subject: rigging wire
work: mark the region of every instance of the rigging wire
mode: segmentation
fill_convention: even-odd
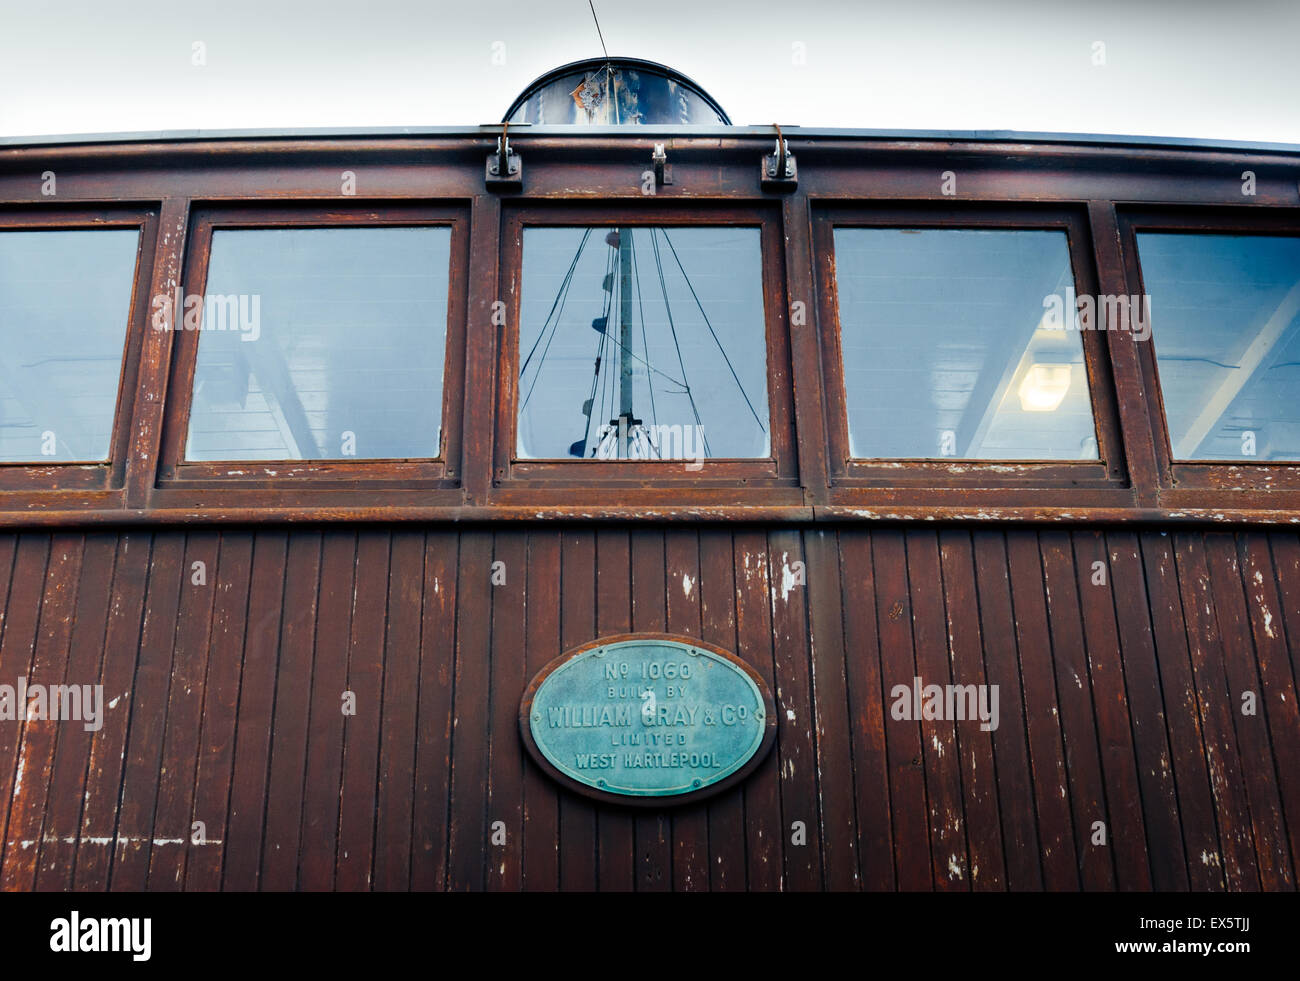
[[[713,328],[690,279],[665,229],[660,228],[660,232],[672,252],[678,267],[682,274],[708,329],[725,361],[746,403],[762,431],[766,433],[766,428],[754,407],[729,358],[721,342]]]
[[[640,316],[645,357],[648,366],[650,355],[648,344],[642,293],[639,278],[639,265],[637,257],[634,238],[629,228],[629,242],[634,276],[637,301]],[[657,427],[658,425],[652,374],[647,373],[652,424]]]
[[[542,368],[551,345],[557,333],[562,317],[563,308],[580,256],[590,234],[590,228],[584,234],[574,258],[561,285],[551,309],[555,316],[555,321],[538,363],[532,383],[520,407],[521,412],[527,405],[540,377]],[[528,363],[546,331],[546,326],[552,316],[549,312],[538,338],[520,370],[521,381]]]
[[[707,457],[712,456],[697,405],[690,387],[668,296],[660,251],[652,230],[651,244],[670,330],[682,374],[684,387],[699,433],[700,440]]]

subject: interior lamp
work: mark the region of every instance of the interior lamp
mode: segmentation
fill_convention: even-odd
[[[1071,364],[1047,364],[1037,363],[1030,366],[1018,389],[1021,407],[1024,411],[1047,412],[1056,410],[1061,404],[1068,392],[1071,380],[1072,368]]]

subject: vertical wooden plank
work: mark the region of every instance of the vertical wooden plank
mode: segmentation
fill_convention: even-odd
[[[1174,554],[1196,694],[1201,713],[1205,755],[1215,801],[1223,866],[1229,890],[1259,889],[1260,881],[1249,811],[1237,748],[1233,717],[1237,707],[1227,689],[1219,637],[1202,537],[1197,532],[1178,532],[1173,535]]]
[[[596,533],[597,589],[596,598],[597,636],[626,633],[631,630],[631,577],[629,537],[625,530],[603,529]],[[635,887],[635,851],[633,818],[626,808],[601,805],[597,807],[599,888],[603,891],[632,891]]]
[[[15,686],[19,677],[29,677],[34,655],[51,539],[48,533],[18,535],[12,559],[12,574],[8,583],[3,636],[0,640],[0,676]],[[12,803],[21,785],[17,769],[23,726],[19,724],[0,725],[0,869],[7,868],[17,843],[10,840],[8,829]]]
[[[299,887],[299,856],[303,823],[311,704],[315,665],[315,636],[322,569],[322,537],[319,532],[293,531],[288,542],[283,589],[284,604],[281,627],[278,635],[279,649],[265,825],[261,845],[261,887],[266,890],[289,891]]]
[[[732,652],[736,648],[736,594],[731,530],[724,528],[709,528],[700,530],[700,588],[702,638]],[[744,890],[746,883],[743,794],[738,787],[708,800],[710,888],[715,891]]]
[[[854,806],[854,764],[851,754],[850,724],[845,662],[844,615],[841,604],[842,575],[837,534],[820,529],[804,533],[806,594],[808,604],[813,714],[816,725],[816,747],[822,820],[821,827],[826,888],[834,890],[858,889],[861,885],[857,847],[858,836]]]
[[[181,574],[181,588],[162,748],[164,772],[160,780],[154,819],[154,839],[149,848],[149,883],[150,889],[178,891],[182,888],[186,848],[189,842],[195,770],[200,752],[199,742],[214,601],[221,580],[219,574],[221,536],[218,532],[200,530],[187,535]]]
[[[1133,729],[1128,708],[1123,657],[1120,647],[1112,592],[1115,586],[1102,531],[1078,529],[1072,532],[1079,600],[1083,619],[1089,676],[1107,800],[1107,843],[1113,849],[1116,880],[1120,889],[1150,891],[1152,879],[1146,845],[1147,833],[1142,810],[1141,791],[1137,773]],[[1093,583],[1099,572],[1104,574],[1104,583]]]
[[[632,629],[637,632],[651,632],[662,633],[667,631],[667,608],[665,570],[665,547],[663,534],[657,529],[636,528],[630,534],[632,585]],[[641,891],[666,891],[672,888],[672,841],[670,812],[666,809],[634,815],[634,826],[636,890]]]
[[[671,528],[665,531],[665,552],[668,631],[673,634],[700,637],[699,548],[698,532],[693,529]],[[706,891],[709,887],[709,853],[707,808],[703,802],[674,808],[672,818],[673,846],[673,888],[680,891]]]
[[[87,770],[93,738],[106,725],[108,688],[102,688],[98,705],[99,717],[80,723],[64,723],[59,733],[50,784],[36,880],[37,890],[71,890],[83,807],[87,792]],[[103,660],[118,541],[115,532],[87,534],[71,638],[65,684],[89,686],[103,685]],[[0,566],[6,577],[9,569],[4,560],[12,561],[12,546],[0,540]]]
[[[583,529],[566,529],[562,536],[560,601],[561,649],[565,650],[594,638],[596,606],[596,541],[593,533]],[[596,808],[591,801],[571,792],[562,791],[560,797],[560,886],[562,890],[595,891],[598,880],[598,837]]]
[[[65,683],[85,538],[77,533],[56,532],[51,536],[49,560],[44,581],[39,626],[31,668],[27,678],[30,686],[38,685],[36,701],[28,701],[29,718],[22,724],[10,810],[0,888],[6,891],[29,891],[34,888],[58,730],[81,723],[57,721],[63,706],[51,704],[49,687]]]
[[[456,651],[456,622],[460,537],[458,530],[430,530],[426,539],[420,652],[419,709],[417,732],[411,886],[414,891],[442,890],[446,888],[450,811],[451,740]]]
[[[1268,540],[1262,533],[1248,532],[1241,535],[1239,545],[1245,584],[1250,626],[1254,641],[1262,687],[1259,708],[1266,714],[1279,793],[1286,822],[1293,869],[1300,857],[1300,713],[1297,708],[1297,687],[1288,658],[1288,642],[1282,600],[1279,595]],[[1299,635],[1290,642],[1300,643]],[[1300,607],[1294,613],[1300,617]]]
[[[1172,540],[1165,532],[1143,532],[1139,539],[1147,588],[1148,602],[1179,809],[1179,822],[1187,860],[1188,883],[1192,891],[1218,891],[1225,888],[1221,847],[1201,723],[1201,709],[1194,682]]]
[[[894,841],[895,878],[899,889],[906,891],[930,890],[934,885],[931,862],[928,811],[920,722],[908,713],[907,719],[889,718],[886,743]],[[882,672],[882,691],[889,694],[898,684],[910,689],[917,674],[913,648],[912,617],[906,550],[902,533],[891,528],[872,532],[872,559]]]
[[[1207,532],[1204,540],[1218,635],[1223,645],[1223,659],[1238,748],[1242,761],[1242,775],[1248,801],[1261,886],[1270,891],[1295,889],[1291,852],[1286,832],[1278,790],[1279,782],[1270,740],[1265,693],[1256,664],[1256,653],[1246,609],[1244,576],[1238,560],[1236,540],[1229,532]],[[1247,692],[1253,700],[1254,715],[1243,712]]]
[[[129,696],[131,715],[110,885],[113,891],[142,891],[146,887],[156,798],[161,768],[168,686],[173,666],[173,655],[182,578],[185,537],[180,531],[170,531],[157,534],[151,556],[143,624],[140,634],[135,673]]]
[[[267,813],[268,782],[281,631],[285,618],[294,612],[285,604],[288,538],[285,532],[272,530],[256,532],[254,539],[244,663],[238,708],[237,733],[221,888],[236,891],[252,891],[258,888],[263,828]],[[310,675],[310,670],[293,680],[297,686],[310,690],[304,682]],[[272,785],[275,794],[281,792],[279,785]]]
[[[775,691],[772,639],[771,600],[766,534],[761,530],[737,529],[733,537],[734,572],[737,591],[736,617],[737,653],[761,675],[771,691]],[[748,777],[744,786],[745,827],[749,891],[776,892],[784,889],[783,838],[778,752],[772,752],[760,768]]]
[[[462,537],[458,575],[456,653],[450,796],[451,819],[448,847],[448,888],[459,891],[483,889],[485,883],[487,774],[490,721],[483,707],[488,704],[491,681],[491,575],[493,541],[491,531],[466,531]]]
[[[1289,643],[1293,675],[1300,684],[1300,535],[1283,532],[1273,532],[1268,535],[1281,605],[1281,617]]]
[[[939,891],[965,891],[970,889],[971,865],[966,837],[960,759],[954,720],[926,718],[924,712],[921,725],[922,745],[929,808],[930,838],[934,880]],[[936,532],[925,530],[907,530],[906,535],[907,576],[909,581],[916,669],[922,688],[937,684],[942,691],[952,682],[942,575]]]
[[[213,891],[220,889],[224,847],[227,840],[231,782],[236,736],[236,714],[240,697],[248,620],[253,552],[253,535],[249,532],[223,532],[212,628],[208,676],[205,688],[199,756],[194,778],[194,805],[191,826],[203,825],[193,833],[202,835],[201,844],[190,844],[186,851],[184,881],[186,890]]]
[[[562,652],[560,636],[560,533],[553,531],[529,532],[528,541],[527,598],[525,610],[527,625],[527,659],[526,674],[529,680]],[[525,890],[551,892],[559,889],[560,840],[559,835],[560,802],[558,787],[524,754],[524,886]]]
[[[992,736],[1004,723],[1002,694],[1013,695],[999,685],[996,705],[997,717],[984,724],[979,718],[956,723],[972,890],[991,891],[1003,890],[1007,886]],[[962,691],[985,692],[991,717],[993,704],[983,658],[985,644],[979,610],[972,538],[966,530],[940,532],[939,546],[953,684],[960,686]],[[996,723],[996,729],[983,728]]]
[[[142,532],[123,532],[118,543],[109,616],[103,645],[104,724],[91,741],[72,887],[79,891],[100,891],[108,889],[118,811],[133,704],[131,699],[141,632],[153,536]]]
[[[1068,794],[1065,755],[1043,578],[1042,557],[1037,534],[1025,528],[1006,531],[1006,546],[1030,758],[1032,767],[1045,888],[1051,891],[1071,891],[1080,889],[1079,863],[1074,838],[1074,824]]]
[[[803,891],[823,888],[823,870],[819,790],[817,781],[808,638],[806,587],[797,586],[797,562],[806,563],[799,531],[774,529],[769,535],[769,558],[772,579],[771,588],[776,688],[774,692],[781,731],[778,748],[782,781],[783,821],[786,879],[790,890]],[[795,845],[792,835],[793,823],[801,822],[807,843]]]
[[[300,853],[299,888],[309,892],[333,890],[337,849],[344,724],[341,698],[347,686],[347,662],[357,546],[356,531],[332,528],[323,533],[311,703],[309,713]]]
[[[844,616],[847,686],[850,711],[849,719],[857,827],[857,848],[862,887],[872,891],[890,891],[896,888],[893,833],[890,809],[890,775],[885,727],[885,699],[882,687],[880,646],[876,618],[877,592],[871,554],[872,533],[856,529],[841,529],[839,537],[842,600]]]
[[[1034,891],[1044,889],[1034,778],[1030,762],[1028,718],[1024,703],[1006,541],[1001,529],[978,529],[972,533],[978,609],[987,684],[999,686],[999,725],[992,735],[997,784],[997,801],[1002,828],[1007,886],[1011,891]],[[1064,868],[1068,878],[1075,877],[1072,866]]]
[[[1188,890],[1187,865],[1167,725],[1161,694],[1152,626],[1153,600],[1148,594],[1136,533],[1126,531],[1107,531],[1106,538],[1109,554],[1108,590],[1112,593],[1129,705],[1151,871],[1151,885],[1156,891]],[[1079,571],[1091,568],[1086,558]]]
[[[355,700],[355,715],[344,715],[344,746],[336,884],[337,890],[369,891],[373,874],[375,823],[377,800],[379,747],[388,602],[391,538],[387,531],[367,530],[359,531],[347,685]]]
[[[489,750],[488,785],[489,857],[486,886],[490,890],[518,892],[522,885],[523,811],[522,788],[522,753],[518,725],[520,695],[528,683],[525,654],[528,597],[527,540],[522,529],[496,534],[492,596],[492,687],[490,695],[491,739]],[[492,829],[498,821],[504,824],[505,843],[499,845]]]
[[[374,889],[386,891],[404,890],[410,887],[413,816],[415,750],[418,728],[418,705],[423,581],[426,544],[423,532],[403,528],[393,533],[389,574],[387,634],[384,659],[378,799],[375,818],[376,828]]]
[[[1068,532],[1053,530],[1040,533],[1044,587],[1047,595],[1052,650],[1056,666],[1056,688],[1063,734],[1082,884],[1084,889],[1109,890],[1115,887],[1114,858],[1109,832],[1106,845],[1093,844],[1095,822],[1104,822],[1108,830],[1113,822],[1108,810],[1097,740],[1097,724],[1093,708],[1077,576]]]

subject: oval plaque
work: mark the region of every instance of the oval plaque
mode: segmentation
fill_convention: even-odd
[[[762,677],[734,654],[691,638],[659,634],[604,637],[570,650],[543,668],[525,690],[520,712],[521,734],[534,760],[555,779],[583,794],[622,803],[660,806],[686,796],[693,798],[715,793],[739,781],[761,762],[775,739],[777,721],[773,701]]]

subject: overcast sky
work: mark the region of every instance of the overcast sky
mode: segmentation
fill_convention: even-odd
[[[719,101],[735,123],[909,129],[977,129],[1155,135],[1300,143],[1300,0],[1117,0],[961,2],[954,0],[779,0],[596,0],[608,52],[667,63],[695,79]],[[558,64],[602,53],[586,0],[71,0],[0,0],[0,136],[182,129],[456,125],[495,122],[531,79]]]

